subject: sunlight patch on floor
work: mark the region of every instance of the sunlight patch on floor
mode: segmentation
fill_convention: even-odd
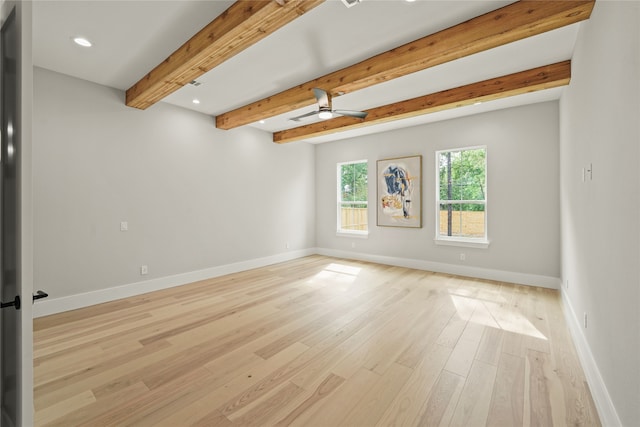
[[[311,279],[306,284],[313,286],[320,283],[329,282],[333,285],[332,288],[343,291],[347,291],[349,289],[349,285],[353,283],[362,269],[357,267],[348,266],[343,264],[331,263],[323,270],[318,273]]]
[[[470,297],[451,294],[450,297],[455,307],[459,317],[473,323],[536,338],[547,340],[547,337],[541,332],[519,311],[510,307],[505,307],[495,303],[489,303]]]
[[[339,273],[348,274],[346,275],[356,276],[360,273],[362,269],[358,267],[356,267],[340,264],[335,263],[331,263],[325,269],[325,271],[331,271]]]

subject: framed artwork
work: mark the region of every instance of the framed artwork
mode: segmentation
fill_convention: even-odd
[[[377,225],[398,227],[421,228],[421,177],[422,155],[415,156],[377,160]]]

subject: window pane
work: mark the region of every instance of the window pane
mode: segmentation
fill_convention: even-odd
[[[346,164],[341,166],[341,200],[346,201],[367,201],[367,163],[354,163],[352,164]]]
[[[440,200],[453,200],[453,192],[454,186],[449,184],[453,184],[453,177],[454,165],[456,162],[456,157],[459,157],[459,152],[444,152],[440,153],[439,166],[439,181],[440,193],[439,191]]]
[[[368,231],[367,203],[368,195],[368,163],[365,161],[355,163],[339,164],[338,167],[340,184],[338,190],[339,197],[338,210],[338,230],[353,231]]]
[[[458,151],[441,152],[439,160],[439,194],[440,200],[486,200],[486,179],[485,162],[486,152],[484,148]]]
[[[485,237],[485,229],[486,223],[485,204],[454,204],[440,204],[439,218],[440,222],[440,227],[439,232],[440,236],[461,237],[481,238]]]
[[[341,228],[344,230],[361,230],[366,231],[368,228],[367,204],[343,204],[341,207]]]

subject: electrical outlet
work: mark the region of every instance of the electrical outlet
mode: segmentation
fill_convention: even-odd
[[[128,222],[126,221],[121,221],[120,224],[120,231],[128,231]]]
[[[288,249],[290,248],[290,243],[288,242],[285,243],[285,248]]]
[[[466,254],[464,253],[460,253],[460,261],[465,261],[466,259]]]
[[[351,246],[352,248],[356,248],[356,243],[354,242],[352,242]]]
[[[146,265],[142,265],[140,268],[140,275],[147,275],[148,273],[148,266]]]

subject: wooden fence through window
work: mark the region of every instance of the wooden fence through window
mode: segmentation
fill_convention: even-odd
[[[483,237],[484,235],[485,212],[481,211],[453,211],[452,220],[452,230],[454,236]],[[368,208],[342,208],[341,213],[341,219],[342,229],[349,230],[368,230]],[[442,235],[446,235],[447,231],[447,210],[440,210],[440,231]]]

